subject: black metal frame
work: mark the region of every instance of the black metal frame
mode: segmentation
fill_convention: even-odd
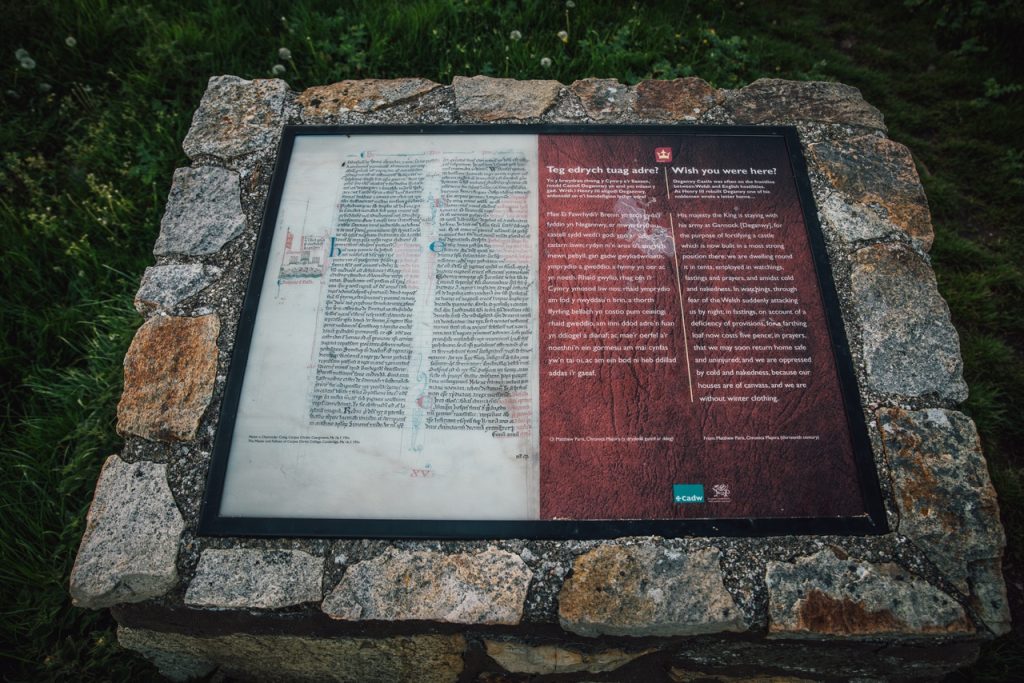
[[[683,536],[741,536],[811,534],[881,535],[889,530],[835,285],[796,129],[790,126],[599,125],[376,125],[372,126],[286,126],[282,136],[238,326],[217,429],[198,531],[201,535],[226,536],[471,539],[528,538],[545,539],[600,539],[634,535]],[[865,514],[851,517],[743,518],[700,518],[669,520],[451,520],[222,517],[219,513],[238,405],[269,254],[295,137],[311,135],[356,135],[463,134],[468,133],[495,135],[538,134],[733,136],[780,137],[785,141],[807,232],[830,335],[849,429]]]

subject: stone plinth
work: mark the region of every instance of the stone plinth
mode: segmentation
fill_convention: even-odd
[[[113,609],[123,646],[142,652],[173,680],[216,675],[254,680],[460,681],[591,680],[656,681],[936,678],[973,660],[981,643],[1010,629],[1000,565],[1004,543],[996,500],[973,423],[956,408],[966,395],[957,337],[927,258],[933,234],[928,206],[908,149],[888,139],[881,114],[848,85],[764,80],[730,92],[693,78],[625,85],[613,79],[517,82],[480,76],[443,85],[420,79],[348,81],[295,93],[283,81],[212,78],[183,145],[193,164],[176,172],[158,242],[135,302],[145,319],[125,361],[125,392],[117,416],[127,446],[105,464],[70,585],[77,605]],[[608,541],[398,541],[201,537],[196,530],[242,299],[282,127],[287,124],[483,123],[553,123],[793,124],[799,129],[850,341],[891,532],[871,537],[625,538]]]

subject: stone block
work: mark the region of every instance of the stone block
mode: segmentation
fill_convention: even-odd
[[[851,280],[854,302],[863,327],[863,350],[868,386],[880,394],[914,397],[934,395],[945,401],[959,402],[967,397],[967,388],[962,376],[962,361],[957,333],[951,322],[948,308],[938,291],[934,274],[925,259],[906,246],[897,244],[876,244],[859,250],[853,254]]]
[[[769,636],[821,638],[903,638],[968,635],[975,631],[960,604],[944,593],[892,563],[873,563],[849,557],[839,549],[825,549],[813,555],[801,557],[792,562],[768,562],[766,574],[769,602]]]
[[[632,651],[615,648],[590,652],[584,652],[574,648],[568,648],[555,645],[531,645],[521,642],[492,640],[488,639],[483,641],[488,655],[509,672],[542,675],[584,672],[591,673],[600,673],[613,671],[638,658],[658,650],[654,648]]]
[[[662,122],[696,121],[706,112],[721,102],[724,96],[704,80],[696,77],[689,77],[670,80],[648,80],[637,84],[634,89],[636,97],[634,108],[638,116],[647,121]]]
[[[168,310],[203,290],[219,277],[221,271],[218,267],[199,264],[182,264],[148,267],[144,272],[140,287],[135,296],[134,305],[137,311],[144,316],[160,310]]]
[[[482,76],[469,77],[456,76],[453,80],[457,109],[465,119],[479,121],[496,121],[509,119],[518,120],[538,118],[554,105],[563,87],[559,82],[550,80],[525,80],[501,79]]]
[[[429,551],[406,551],[389,548],[383,555],[357,563],[348,569],[340,582],[323,602],[322,609],[330,617],[341,620],[429,620],[453,623],[484,624],[518,624],[522,617],[523,607],[532,573],[520,557],[508,552],[491,548],[480,552],[451,554]]]
[[[165,465],[147,462],[127,463],[114,454],[104,463],[87,517],[87,525],[70,579],[70,590],[74,605],[96,609],[127,602],[138,602],[163,595],[178,584],[176,561],[179,539],[185,525],[167,483]]]
[[[752,672],[768,672],[816,681],[881,679],[886,680],[937,680],[949,673],[972,663],[978,655],[979,645],[977,640],[917,639],[912,642],[890,642],[881,647],[877,641],[849,639],[837,640],[794,638],[795,639],[743,640],[693,639],[681,644],[672,667],[684,675],[706,672],[716,676],[745,674],[749,677]]]
[[[153,252],[155,256],[178,255],[203,255],[215,253],[244,230],[247,222],[241,208],[239,177],[237,173],[216,167],[179,168],[175,172],[160,230]]]
[[[214,314],[197,317],[153,317],[139,328],[125,358],[124,392],[118,406],[118,432],[123,435],[135,435],[152,440],[171,441],[186,441],[194,439],[199,422],[211,399],[216,375],[218,352],[216,344],[220,326],[218,317]]]
[[[983,624],[996,636],[1004,635],[1012,631],[1011,615],[1007,595],[1006,586],[1002,572],[1000,559],[992,559],[974,562],[969,565],[968,583],[970,588],[970,604]]]
[[[746,675],[727,675],[677,667],[672,667],[669,672],[669,682],[674,683],[704,683],[708,681],[714,681],[718,683],[815,683],[814,679],[789,676],[760,675],[756,676]]]
[[[890,241],[898,241],[898,234],[904,232],[899,227],[882,217],[871,208],[850,202],[838,192],[832,192],[823,197],[816,198],[820,221],[824,230],[830,231],[840,238],[845,248],[849,251],[856,250],[866,242],[883,240]]]
[[[962,591],[968,591],[968,563],[1001,557],[1005,538],[1000,522],[996,494],[989,477],[974,422],[961,413],[939,409],[908,411],[897,409],[882,409],[877,416],[899,513],[898,531],[924,550],[932,562]]]
[[[389,107],[395,104],[419,97],[441,86],[430,80],[419,78],[401,78],[399,79],[381,79],[347,80],[329,85],[308,88],[298,96],[297,101],[303,107],[304,117],[310,120],[329,119],[349,112],[366,113]]]
[[[723,106],[737,124],[793,124],[804,122],[858,126],[882,131],[886,130],[882,114],[877,109],[866,102],[857,88],[839,83],[812,81],[791,81],[779,79],[760,79],[739,90],[726,91]]]
[[[185,680],[196,671],[219,669],[219,673],[230,679],[273,682],[322,681],[373,683],[393,683],[397,681],[416,681],[420,683],[455,683],[463,669],[462,654],[467,646],[462,635],[416,635],[373,638],[367,637],[316,637],[243,633],[206,637],[122,627],[118,631],[118,640],[123,647],[139,652],[155,663],[163,674],[176,680]]]
[[[210,78],[207,88],[193,117],[191,126],[183,143],[183,149],[190,159],[210,156],[225,160],[253,153],[266,154],[276,148],[284,123],[284,107],[289,90],[287,83],[278,79],[245,80],[235,76],[224,75]]]
[[[620,120],[630,112],[630,103],[633,98],[627,85],[621,83],[616,79],[607,79],[589,78],[575,81],[570,87],[571,91],[577,96],[586,114],[593,120],[603,122]]]
[[[195,575],[190,583],[184,599],[186,605],[221,608],[253,608],[274,609],[310,602],[318,602],[322,599],[323,559],[298,550],[208,549],[202,553]]]
[[[851,204],[878,216],[881,220],[891,223],[904,232],[926,250],[931,246],[934,236],[928,203],[910,151],[903,145],[878,135],[865,135],[856,138],[817,143],[808,147],[809,155],[833,187]]]
[[[746,631],[750,625],[724,585],[717,549],[711,548],[690,552],[666,549],[650,542],[636,545],[601,545],[575,559],[572,575],[565,581],[558,598],[560,623],[564,629],[585,636],[611,635],[632,636],[684,636],[731,631]]]

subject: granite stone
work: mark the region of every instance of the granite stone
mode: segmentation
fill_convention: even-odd
[[[824,230],[829,231],[839,237],[846,251],[853,251],[873,241],[897,241],[903,232],[899,227],[882,217],[870,207],[851,203],[838,192],[833,191],[816,201],[819,213],[819,219]]]
[[[884,120],[879,110],[867,103],[857,88],[845,84],[815,81],[793,81],[778,79],[760,79],[741,89],[724,92],[723,108],[727,111],[737,124],[794,124],[800,122],[810,122],[856,126],[885,131]]]
[[[348,569],[338,584],[323,602],[322,609],[331,618],[348,621],[365,620],[399,621],[404,620],[429,620],[453,623],[484,624],[518,624],[522,617],[523,605],[533,574],[520,557],[506,551],[489,548],[480,552],[450,554],[428,551],[407,551],[389,548],[383,555],[357,563]]]
[[[253,153],[264,154],[275,149],[285,121],[284,107],[289,91],[287,83],[278,79],[245,80],[235,76],[224,75],[210,78],[207,88],[193,117],[191,126],[183,142],[183,149],[190,159],[209,157],[227,160]]]
[[[983,624],[996,636],[1004,635],[1012,631],[1011,615],[1007,595],[1006,586],[1002,571],[1002,562],[996,558],[972,562],[968,568],[968,582],[970,590],[970,604]]]
[[[176,169],[165,212],[161,221],[161,228],[153,252],[155,256],[178,255],[203,255],[215,253],[244,230],[246,221],[240,202],[239,174],[217,167],[206,166]]]
[[[75,606],[97,609],[125,602],[138,602],[163,595],[178,584],[176,562],[179,538],[185,526],[167,483],[165,465],[147,462],[127,463],[114,454],[105,461],[87,517],[86,528],[70,578],[70,592]]]
[[[264,550],[239,548],[235,549],[208,549],[202,553],[195,575],[190,583],[184,599],[185,604],[198,607],[275,609],[310,602],[319,602],[322,597],[323,559],[298,550]]]
[[[722,101],[722,94],[701,78],[688,77],[671,80],[647,80],[636,85],[634,89],[636,97],[634,108],[638,116],[647,121],[662,122],[696,121],[707,111]]]
[[[770,637],[845,638],[914,637],[969,635],[975,631],[960,604],[946,594],[893,563],[874,563],[850,557],[843,550],[828,548],[812,555],[798,558],[792,562],[769,561],[765,577],[769,597],[768,632]]]
[[[742,672],[748,675],[753,671],[770,672],[818,681],[849,680],[899,680],[928,681],[941,679],[944,675],[968,665],[976,659],[979,651],[978,640],[916,639],[909,641],[891,640],[882,647],[878,641],[851,639],[812,639],[797,637],[792,639],[746,640],[692,639],[680,644],[672,663],[673,668],[688,674],[699,671],[719,676],[724,672]]]
[[[194,439],[199,422],[211,399],[216,375],[218,352],[216,343],[220,328],[219,319],[215,313],[196,317],[174,317],[160,316],[151,318],[139,328],[124,360],[124,389],[117,411],[119,433],[162,441],[188,441]]]
[[[974,423],[962,413],[934,408],[916,411],[893,409],[879,409],[877,416],[886,458],[889,464],[899,516],[898,531],[923,549],[929,557],[960,590],[968,591],[968,563],[1001,557],[1005,538],[999,519],[999,506],[990,480]]]
[[[926,260],[905,244],[875,244],[856,251],[852,257],[851,283],[854,303],[863,328],[863,349],[867,383],[878,394],[914,397],[933,395],[944,401],[959,402],[967,397],[967,388],[963,378],[958,335],[951,322],[948,308],[938,291],[934,274]]]
[[[710,680],[719,683],[816,683],[814,679],[790,676],[764,675],[753,676],[747,675],[730,675],[693,669],[686,669],[679,667],[672,667],[668,673],[670,683],[705,683]]]
[[[590,78],[576,81],[569,88],[577,96],[587,116],[597,122],[607,122],[620,120],[630,112],[633,97],[628,86],[615,79]]]
[[[655,648],[631,651],[615,648],[590,652],[553,645],[535,645],[514,641],[485,639],[484,644],[488,655],[509,672],[542,675],[583,672],[592,673],[600,673],[613,671],[638,658],[657,651]]]
[[[366,113],[389,107],[395,104],[419,97],[441,86],[437,83],[423,78],[400,78],[398,79],[381,79],[347,80],[328,85],[311,87],[299,94],[297,101],[303,108],[304,117],[308,120],[327,120],[348,112]]]
[[[667,549],[650,541],[634,545],[612,544],[602,545],[578,557],[574,562],[572,574],[565,582],[558,597],[560,623],[564,629],[583,636],[613,635],[628,636],[686,636],[729,631],[746,631],[750,625],[724,585],[719,550],[711,548],[690,552]]]
[[[135,296],[134,305],[137,311],[144,316],[163,310],[169,310],[208,287],[221,275],[221,269],[214,266],[199,264],[157,265],[146,268],[138,291]]]
[[[122,647],[139,652],[156,664],[164,675],[175,680],[186,680],[200,672],[208,673],[218,668],[218,675],[230,680],[278,682],[307,681],[332,681],[348,683],[393,683],[397,681],[416,681],[420,683],[455,683],[463,669],[462,653],[467,649],[463,635],[408,635],[384,637],[316,637],[270,634],[239,633],[207,637],[124,627],[118,628],[118,640]]]
[[[903,145],[878,135],[863,135],[856,138],[821,142],[808,146],[809,155],[832,185],[840,192],[848,204],[877,215],[882,220],[892,223],[927,250],[932,244],[934,237],[928,203],[910,151]]]
[[[462,117],[468,120],[488,122],[489,121],[534,119],[541,116],[554,105],[563,88],[559,82],[550,80],[525,80],[501,79],[484,76],[467,77],[457,76],[453,79],[457,108]]]

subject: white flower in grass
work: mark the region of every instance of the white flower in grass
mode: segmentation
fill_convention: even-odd
[[[272,68],[272,73],[275,75],[283,75],[286,71],[286,67],[281,64],[275,64]]]
[[[571,9],[575,7],[576,5],[574,1],[572,0],[566,0],[565,5],[566,9]]]
[[[52,86],[48,83],[42,82],[37,85],[39,92],[44,94],[48,93],[52,90]]]
[[[67,47],[72,48],[76,47],[78,41],[72,36],[67,36],[64,41]]]
[[[15,58],[20,61],[24,59],[29,57],[28,51],[23,48],[20,48],[15,51]]]
[[[522,33],[517,30],[512,30],[509,35],[510,40],[514,41],[518,41],[522,39]]]
[[[292,54],[288,48],[283,47],[278,49],[278,55],[281,60],[287,61],[292,59]]]
[[[563,30],[557,32],[557,36],[563,43],[567,43],[569,38],[567,31]]]
[[[540,59],[540,65],[546,69],[552,67],[552,61],[549,57],[544,57]]]
[[[30,71],[36,68],[36,61],[27,55],[19,60],[20,66],[25,69]]]

